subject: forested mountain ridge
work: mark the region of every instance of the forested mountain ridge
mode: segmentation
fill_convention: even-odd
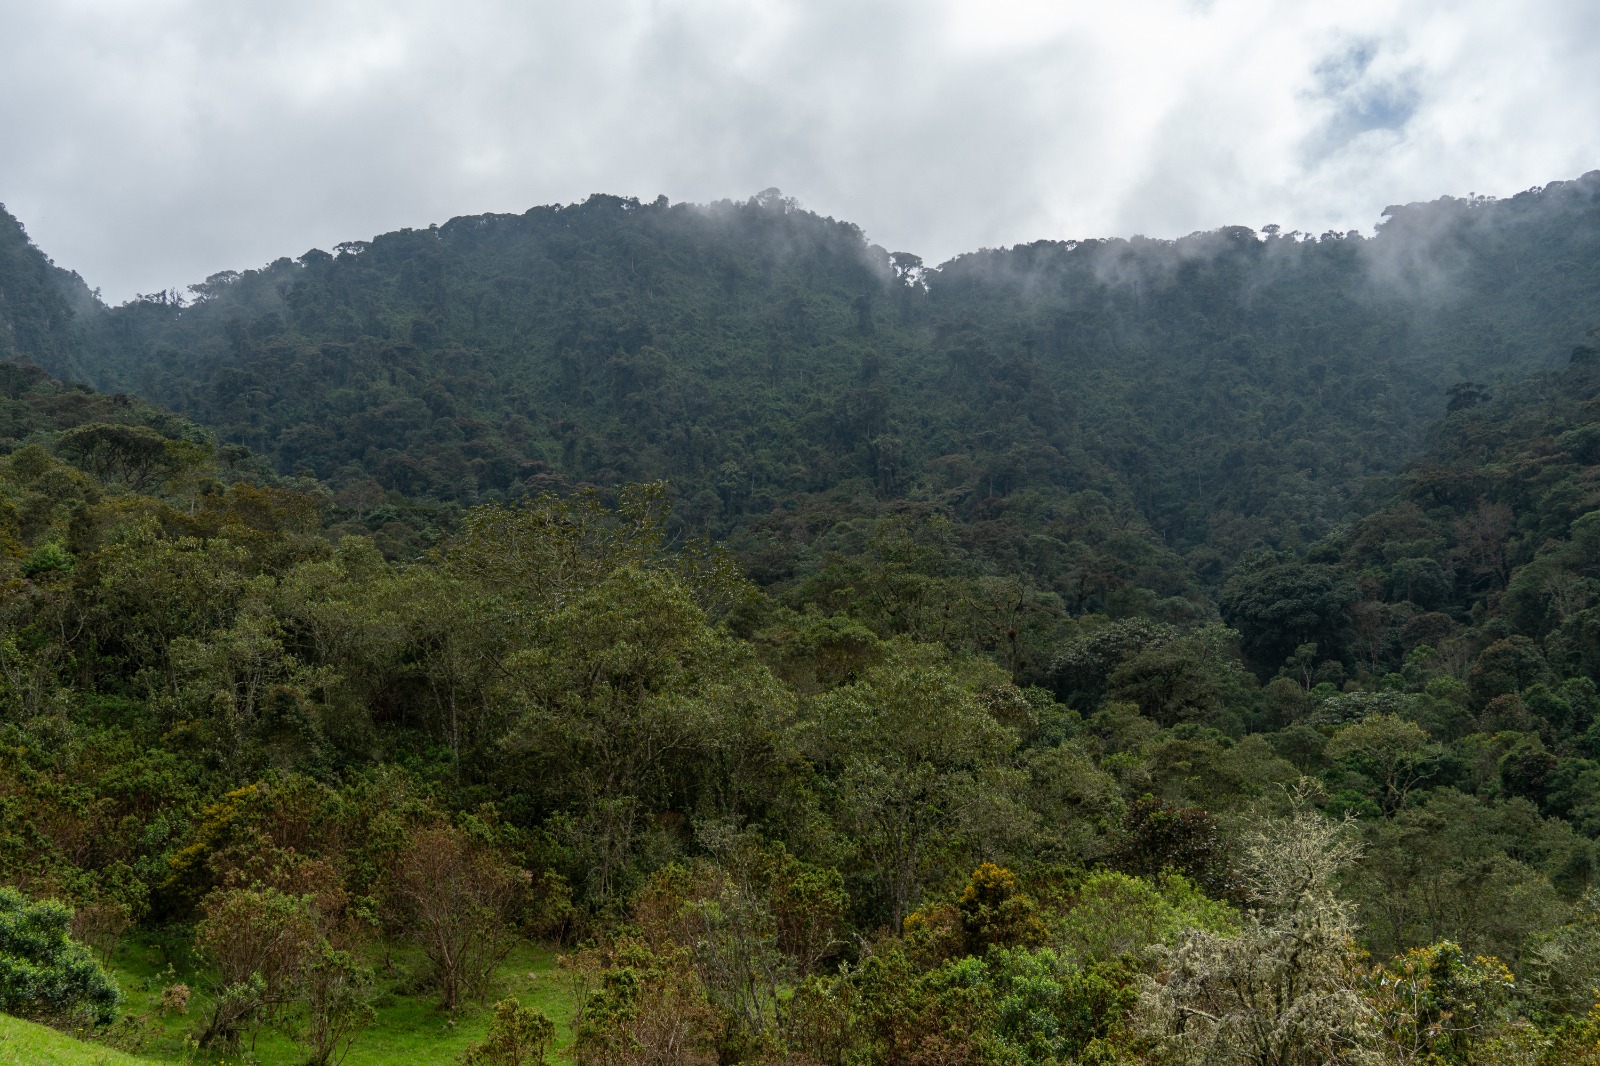
[[[407,494],[466,500],[545,484],[556,467],[569,477],[611,483],[676,473],[703,490],[709,519],[740,511],[752,485],[790,492],[837,481],[831,451],[849,452],[874,427],[871,406],[835,424],[833,405],[810,410],[795,383],[833,392],[836,351],[788,366],[785,340],[792,327],[855,358],[853,299],[878,285],[872,260],[856,229],[793,210],[779,200],[704,209],[597,196],[578,206],[536,208],[525,215],[463,218],[423,231],[403,231],[276,263],[260,272],[218,275],[197,288],[201,302],[183,307],[166,294],[117,309],[99,323],[97,383],[135,387],[181,409],[205,410],[223,431],[255,439],[288,465],[302,464],[335,482],[370,477]],[[819,417],[824,425],[809,425],[810,442],[766,428]],[[720,474],[729,462],[744,464],[742,477]],[[779,457],[767,450],[779,441],[797,448]]]
[[[1448,387],[1561,364],[1574,339],[1600,323],[1600,172],[1500,200],[1450,198],[1388,209],[1375,237],[1329,232],[1314,240],[1268,227],[1259,234],[1236,227],[1174,241],[1049,242],[962,256],[941,268],[932,287],[935,304],[950,320],[976,323],[980,347],[1026,353],[1062,395],[1076,396],[1080,407],[1109,402],[1109,411],[1080,415],[1100,454],[1110,455],[1155,528],[1180,548],[1204,547],[1232,559],[1255,544],[1303,544],[1340,519],[1362,472],[1392,471],[1416,453],[1422,431],[1445,410]]]
[[[775,193],[703,207],[606,197],[514,215],[466,217],[207,279],[191,304],[172,292],[78,319],[89,381],[153,398],[272,458],[285,472],[309,471],[361,496],[384,490],[470,502],[571,482],[670,481],[679,523],[724,536],[822,492],[871,514],[899,500],[967,522],[998,514],[1033,532],[1062,512],[1108,507],[1121,527],[1146,527],[1210,581],[1252,546],[1302,547],[1344,517],[1361,478],[1404,463],[1456,384],[1553,365],[1600,313],[1600,172],[1500,201],[1451,199],[1390,209],[1375,238],[1226,229],[1177,240],[1048,242],[962,256],[936,270],[871,245],[856,227],[807,213]],[[47,369],[74,371],[62,356],[43,352]]]

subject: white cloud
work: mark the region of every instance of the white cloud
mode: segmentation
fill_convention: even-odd
[[[1037,0],[469,0],[460,3],[155,0],[12,4],[0,11],[0,196],[50,255],[117,299],[389,229],[608,192],[699,200],[746,195],[775,184],[815,209],[860,223],[877,242],[937,261],[964,250],[1026,240],[1135,233],[1169,236],[1222,225],[1275,223],[1306,230],[1370,228],[1384,205],[1452,193],[1508,194],[1600,165],[1600,8],[1583,0],[1295,2],[1291,0],[1147,0],[1116,5]]]

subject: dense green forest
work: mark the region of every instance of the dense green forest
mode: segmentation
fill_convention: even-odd
[[[1170,241],[1049,242],[964,256],[933,270],[774,194],[706,207],[607,198],[381,236],[107,309],[5,217],[0,233],[0,949],[0,1010],[85,1030],[166,1061],[407,1062],[394,1018],[420,1012],[463,1023],[410,1061],[771,1064],[1580,1063],[1600,1058],[1600,336],[1600,174],[1515,196],[1393,207],[1374,237],[1228,229]]]
[[[1178,240],[1050,242],[960,257],[938,269],[871,245],[855,226],[810,214],[776,193],[705,207],[611,197],[382,235],[100,310],[80,280],[39,262],[35,321],[80,311],[66,340],[36,346],[31,358],[52,373],[152,399],[269,458],[280,473],[323,479],[396,557],[413,552],[462,505],[590,485],[666,481],[674,534],[724,540],[759,584],[793,589],[792,602],[831,602],[859,582],[849,565],[901,523],[897,565],[963,575],[997,620],[977,645],[1039,682],[1062,618],[1083,612],[1195,614],[1246,552],[1262,546],[1298,552],[1353,514],[1352,500],[1371,474],[1399,470],[1457,390],[1555,365],[1600,315],[1600,173],[1500,201],[1451,199],[1390,209],[1375,237],[1226,229]],[[1005,648],[992,635],[1026,633]]]

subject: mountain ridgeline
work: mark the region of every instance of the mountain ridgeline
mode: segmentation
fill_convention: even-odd
[[[808,213],[777,194],[703,207],[597,196],[577,205],[455,219],[211,278],[193,288],[193,303],[169,292],[78,318],[78,346],[18,343],[47,370],[160,402],[271,458],[284,473],[309,472],[359,496],[383,490],[468,504],[567,483],[671,482],[678,522],[723,537],[822,493],[851,513],[874,513],[895,502],[931,507],[964,522],[1022,511],[1033,533],[1075,511],[1105,508],[1212,579],[1250,547],[1300,547],[1348,515],[1350,498],[1366,475],[1399,469],[1446,406],[1448,388],[1558,364],[1577,337],[1600,322],[1600,172],[1500,201],[1451,199],[1390,209],[1375,238],[1226,229],[1175,240],[1048,242],[960,256],[937,270],[870,245],[857,227]]]
[[[462,506],[584,486],[664,481],[676,537],[710,535],[731,547],[746,572],[790,605],[864,614],[875,628],[989,653],[1036,682],[1074,615],[1153,616],[1181,626],[1216,616],[1216,594],[1230,573],[1259,550],[1298,553],[1375,505],[1359,495],[1421,453],[1425,431],[1442,415],[1534,370],[1557,366],[1600,318],[1600,171],[1503,200],[1449,199],[1388,209],[1375,237],[1228,228],[1175,240],[1051,241],[963,255],[936,269],[871,244],[856,226],[811,214],[777,193],[706,206],[594,196],[581,204],[473,217],[317,251],[105,309],[77,276],[55,268],[8,217],[4,260],[8,350],[57,374],[146,398],[213,430],[230,448],[332,488],[340,530],[370,532],[389,555],[412,556],[453,524]]]

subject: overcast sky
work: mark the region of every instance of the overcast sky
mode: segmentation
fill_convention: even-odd
[[[1142,234],[1169,237],[1230,224],[1370,230],[1386,204],[1474,192],[1501,196],[1600,167],[1600,4],[1592,0],[1095,0],[454,0],[450,4],[379,0],[0,0],[0,198],[59,265],[78,270],[112,302],[391,229],[608,193],[698,201],[745,197],[774,185],[816,211],[857,222],[875,242],[938,262],[962,251],[1038,239]]]

